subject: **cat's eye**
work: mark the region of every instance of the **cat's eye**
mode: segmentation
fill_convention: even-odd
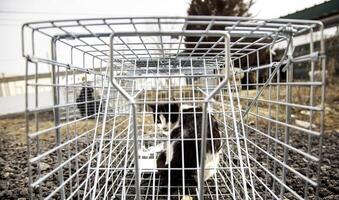
[[[159,119],[157,119],[157,123],[161,123],[161,120]]]

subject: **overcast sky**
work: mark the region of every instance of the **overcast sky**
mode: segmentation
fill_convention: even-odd
[[[23,58],[21,56],[20,24],[30,21],[73,18],[102,17],[129,16],[185,16],[190,0],[0,0],[0,55],[0,74],[4,72],[7,76],[25,73],[24,72]],[[252,15],[257,18],[277,18],[296,11],[324,2],[324,0],[255,0],[255,3],[251,10]]]

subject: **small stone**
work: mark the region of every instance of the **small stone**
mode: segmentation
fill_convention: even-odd
[[[21,196],[28,196],[28,189],[26,188],[22,188],[19,193]]]
[[[6,172],[13,172],[14,170],[8,166],[6,166],[3,170]]]
[[[322,167],[321,165],[321,170],[324,172],[326,172],[331,169],[331,167],[327,165],[323,165]]]
[[[9,172],[5,172],[3,175],[3,178],[7,178],[11,175],[10,174]]]
[[[41,171],[45,171],[50,168],[50,165],[46,163],[40,162],[40,167]]]
[[[301,110],[300,112],[301,114],[309,116],[310,115],[310,111],[308,110]]]
[[[80,156],[78,157],[80,161],[86,160],[86,156],[82,155],[78,155]]]

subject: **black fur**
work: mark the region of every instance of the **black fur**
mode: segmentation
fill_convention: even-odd
[[[179,105],[174,103],[170,103],[172,104],[156,104],[148,105],[152,108],[153,112],[153,118],[155,123],[160,123],[160,117],[161,113],[166,119],[166,121],[169,121],[169,118],[172,123],[178,122],[177,121],[179,117],[178,113],[179,111]],[[156,107],[157,109],[157,115],[155,118],[156,112]]]
[[[82,117],[91,116],[93,117],[90,118],[94,118],[95,117],[91,115],[93,115],[98,112],[99,108],[100,101],[94,101],[94,97],[93,92],[94,94],[94,89],[90,87],[82,87],[82,88],[79,95],[76,100],[77,104],[77,108],[78,108],[80,112]]]
[[[178,186],[182,184],[182,170],[173,170],[172,168],[197,168],[197,162],[201,163],[200,162],[201,135],[202,125],[202,107],[196,107],[183,110],[183,116],[181,122],[181,117],[179,113],[171,115],[171,120],[173,115],[173,119],[180,120],[180,126],[172,130],[170,134],[170,139],[182,139],[180,138],[188,139],[183,142],[184,144],[182,145],[182,141],[178,141],[172,140],[171,143],[174,142],[173,153],[173,157],[170,163],[171,171],[170,170],[171,181],[170,185],[173,187]],[[214,147],[214,152],[216,153],[221,149],[220,134],[218,128],[218,124],[212,115],[208,117],[206,153],[212,153],[212,142]],[[167,186],[168,182],[168,170],[169,166],[166,162],[166,150],[162,151],[157,158],[157,168],[165,168],[157,171],[160,175],[161,185]],[[184,170],[185,176],[185,185],[197,185],[193,177],[197,174],[195,170]],[[168,107],[168,103],[167,105],[162,105],[157,109],[166,109],[160,107]],[[197,136],[198,143],[197,148],[195,140]],[[182,163],[182,154],[184,157],[184,163]],[[196,118],[196,126],[195,128],[194,117]],[[175,108],[177,107],[171,104],[171,108]],[[177,105],[178,109],[179,112],[179,105]],[[197,158],[197,152],[198,154],[198,161]],[[195,111],[196,115],[193,115]],[[209,127],[211,123],[212,127]],[[154,110],[154,107],[151,108]]]

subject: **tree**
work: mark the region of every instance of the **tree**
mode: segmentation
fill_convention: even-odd
[[[253,4],[253,0],[248,0],[250,1],[244,2],[247,0],[192,0],[190,6],[187,11],[188,15],[201,15],[224,16],[250,16],[249,12],[248,12],[250,8]],[[197,46],[196,45],[200,38],[201,37],[185,37],[186,54],[192,52],[192,49],[195,48],[194,55],[202,55],[207,51],[202,49],[210,48],[213,44],[201,44]],[[188,24],[185,30],[205,30],[208,25]],[[216,37],[204,37],[201,43],[208,42],[215,42],[220,38]],[[225,25],[213,25],[210,30],[225,30]],[[209,53],[218,53],[218,48],[222,47],[222,45],[218,45]]]
[[[203,15],[224,16],[249,16],[248,12],[250,7],[253,5],[253,1],[251,0],[248,2],[244,2],[244,0],[192,0],[189,8],[187,12],[189,16],[190,15]]]
[[[242,16],[249,17],[250,15],[249,10],[255,1],[251,0],[192,0],[187,12],[188,15],[223,16]],[[184,52],[186,55],[191,54],[194,48],[194,56],[201,56],[208,52],[211,53],[217,54],[221,52],[224,46],[222,42],[219,44],[214,46],[213,49],[209,49],[213,44],[219,40],[219,37],[204,37],[199,45],[196,44],[200,40],[200,36],[195,37],[185,37],[185,45],[186,49]],[[206,30],[208,25],[189,24],[186,28],[186,30]],[[251,66],[256,64],[256,54],[249,54],[249,65]],[[268,52],[263,52],[259,55],[261,61],[269,61]],[[209,30],[225,30],[225,25],[214,25]],[[246,42],[253,42],[253,38],[246,38],[241,41]],[[245,59],[241,59],[241,66],[246,66],[247,64]],[[232,37],[231,40],[235,41],[239,39],[239,37]],[[249,77],[251,83],[253,82],[252,77]],[[233,48],[239,48],[236,44]],[[246,81],[246,79],[242,79],[242,83]],[[189,19],[192,21],[195,19]]]

